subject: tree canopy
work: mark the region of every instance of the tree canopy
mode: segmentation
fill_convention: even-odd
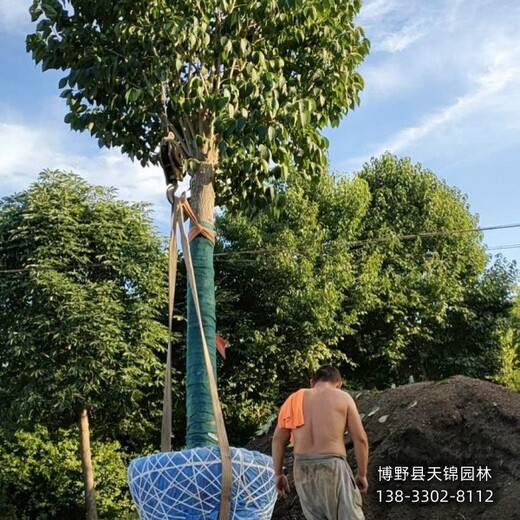
[[[35,32],[27,37],[27,46],[36,61],[44,68],[67,71],[58,86],[70,109],[65,119],[74,130],[89,130],[101,146],[120,146],[123,152],[145,164],[157,162],[157,148],[165,134],[172,133],[183,170],[196,171],[199,162],[209,161],[216,165],[215,179],[217,202],[228,207],[250,208],[253,198],[261,207],[274,197],[274,191],[264,183],[271,178],[286,180],[292,162],[311,176],[325,163],[327,142],[318,130],[339,123],[344,114],[358,103],[363,81],[356,69],[368,52],[369,44],[354,18],[361,6],[361,0],[275,0],[244,2],[236,0],[131,1],[77,0],[34,0],[31,11],[33,21],[38,21]]]
[[[139,438],[151,424],[150,400],[161,395],[162,366],[159,358],[164,351],[165,329],[158,321],[165,305],[165,261],[162,240],[155,232],[146,209],[142,204],[129,204],[116,199],[114,190],[92,186],[73,174],[46,170],[28,190],[5,198],[0,203],[0,264],[4,270],[0,277],[0,356],[4,361],[0,366],[0,386],[3,396],[3,412],[10,410],[15,420],[21,423],[67,426],[77,421],[77,413],[84,407],[88,408],[99,428],[106,427],[113,434]]]
[[[465,196],[439,179],[434,173],[408,160],[387,154],[371,160],[357,175],[368,184],[371,195],[371,205],[360,227],[358,236],[361,243],[356,256],[356,264],[378,263],[378,275],[371,280],[371,297],[360,300],[362,313],[354,335],[347,339],[343,347],[366,372],[363,377],[379,385],[393,377],[402,382],[410,375],[416,377],[432,377],[425,360],[430,358],[437,333],[447,325],[449,314],[464,306],[468,287],[473,286],[486,267],[487,257],[483,246],[481,233],[475,230],[478,226],[478,217],[471,212]]]
[[[387,154],[371,161],[353,177],[334,177],[324,173],[316,185],[294,173],[283,189],[287,204],[278,217],[265,213],[255,220],[225,214],[217,221],[221,243],[216,255],[217,302],[220,310],[219,328],[232,341],[224,367],[223,387],[229,413],[246,434],[257,420],[274,412],[273,405],[299,385],[306,385],[311,372],[319,363],[330,361],[340,364],[349,384],[362,388],[406,383],[411,374],[416,380],[437,379],[460,373],[476,377],[491,377],[498,371],[502,348],[501,335],[507,322],[515,280],[515,268],[501,261],[486,268],[487,258],[477,220],[464,196],[421,165]]]
[[[352,254],[346,246],[356,235],[356,230],[368,207],[369,197],[366,182],[346,179],[336,185],[332,177],[324,172],[317,185],[300,177],[295,173],[285,190],[286,204],[278,217],[266,212],[253,221],[241,216],[224,215],[217,220],[219,243],[216,254],[217,305],[219,312],[219,330],[230,339],[231,345],[221,369],[223,395],[231,421],[246,426],[271,413],[281,394],[285,395],[302,384],[308,384],[308,376],[322,362],[330,360],[348,361],[336,347],[341,336],[350,330],[355,321],[354,313],[345,310],[346,301],[355,281]]]

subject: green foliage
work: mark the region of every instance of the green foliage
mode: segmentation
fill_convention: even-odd
[[[173,133],[185,170],[196,171],[200,163],[218,154],[216,181],[217,202],[230,208],[264,207],[275,195],[264,182],[270,178],[286,180],[292,162],[310,175],[317,174],[326,161],[327,141],[318,130],[339,123],[344,114],[358,103],[363,81],[356,69],[368,52],[369,44],[362,31],[353,21],[361,6],[361,0],[338,1],[320,0],[276,0],[241,2],[234,0],[133,1],[75,0],[34,0],[30,12],[37,25],[34,33],[27,37],[27,48],[43,69],[59,69],[67,72],[58,85],[70,109],[65,120],[74,130],[89,130],[101,146],[120,146],[123,152],[145,164],[157,161],[155,151],[161,139],[168,131]]]
[[[447,326],[436,335],[432,351],[428,360],[428,374],[430,378],[439,379],[459,374],[480,378],[496,379],[496,375],[505,370],[509,372],[507,382],[512,383],[514,379],[512,372],[515,360],[511,358],[512,353],[507,343],[511,320],[512,300],[511,295],[517,279],[516,268],[499,257],[492,265],[475,280],[468,280],[462,304],[450,307],[447,314]]]
[[[348,358],[336,348],[339,338],[350,330],[355,320],[354,312],[347,308],[346,302],[355,282],[355,275],[352,265],[352,254],[345,245],[355,237],[356,229],[368,208],[369,196],[365,181],[343,179],[339,183],[324,173],[317,185],[295,175],[285,190],[286,204],[277,218],[267,213],[251,222],[245,218],[226,215],[218,220],[219,245],[216,256],[217,302],[220,317],[219,328],[231,342],[226,361],[221,368],[221,386],[227,415],[235,426],[232,431],[239,443],[268,419],[280,398],[301,384],[307,385],[311,372],[321,363],[329,360],[348,362]],[[261,253],[241,254],[251,250]],[[367,265],[366,276],[372,267]]]
[[[380,386],[394,382],[405,382],[412,373],[416,379],[434,378],[440,375],[429,364],[446,338],[443,333],[449,325],[450,314],[467,311],[467,288],[476,286],[486,264],[486,256],[482,243],[482,233],[468,231],[477,227],[477,218],[471,214],[465,197],[457,190],[448,186],[431,172],[411,163],[410,159],[399,159],[388,153],[364,166],[358,177],[368,183],[371,195],[371,204],[359,230],[359,240],[368,242],[359,246],[356,261],[357,265],[377,264],[377,274],[370,282],[369,295],[358,295],[359,321],[355,328],[355,334],[347,338],[341,347],[360,368],[350,375],[364,384]]]
[[[418,165],[387,154],[370,162],[355,177],[336,179],[324,173],[316,184],[294,174],[282,189],[287,202],[278,216],[267,211],[255,220],[224,214],[218,221],[220,241],[216,257],[217,299],[220,315],[219,328],[232,341],[222,371],[221,383],[227,414],[240,441],[267,422],[280,400],[300,385],[307,385],[310,372],[320,363],[331,361],[339,364],[349,385],[356,388],[406,383],[410,374],[417,379],[439,379],[458,373],[487,379],[499,372],[502,356],[502,336],[507,329],[516,274],[514,266],[498,261],[486,269],[487,259],[480,232],[471,231],[479,225],[464,196]]]
[[[62,429],[52,432],[38,425],[31,431],[20,430],[8,437],[5,432],[0,432],[0,518],[7,520],[76,520],[84,516],[84,502],[81,475],[81,465],[77,445],[77,431]],[[126,469],[127,459],[117,442],[103,442],[95,441],[92,446],[94,455],[93,463],[98,483],[96,489],[98,507],[101,518],[108,520],[129,520],[138,517],[132,513],[132,505],[126,482]]]
[[[165,350],[165,328],[158,321],[165,309],[165,261],[162,242],[155,232],[145,206],[117,201],[113,190],[91,186],[75,175],[48,170],[27,190],[0,201],[0,266],[13,272],[3,273],[0,279],[0,355],[4,361],[0,366],[0,389],[3,399],[3,414],[10,412],[12,420],[33,424],[37,422],[52,427],[69,425],[77,420],[77,414],[84,406],[89,409],[94,429],[105,428],[110,435],[119,435],[127,441],[146,438],[159,411],[156,400],[160,399],[163,368],[158,356]]]
[[[518,353],[518,344],[514,344],[513,341],[514,334],[512,329],[508,329],[504,334],[502,339],[503,343],[501,357],[501,364],[499,373],[492,379],[512,390],[520,391],[520,359]]]
[[[518,288],[515,289],[514,299],[508,322],[508,328],[502,333],[502,349],[500,363],[500,370],[498,375],[493,379],[509,388],[515,390],[520,391],[520,297],[518,292]]]

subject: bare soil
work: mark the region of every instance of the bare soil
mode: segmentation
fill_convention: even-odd
[[[364,391],[352,393],[363,419],[370,443],[371,450],[368,474],[370,488],[364,499],[364,509],[367,520],[491,520],[520,519],[520,393],[512,392],[496,384],[460,376],[456,376],[444,381],[412,384],[379,392]],[[305,520],[293,484],[289,498],[277,500],[273,520]],[[252,441],[247,448],[270,454],[271,434]],[[348,459],[355,472],[355,460],[350,439],[346,436]],[[292,485],[292,453],[288,449],[284,465],[289,469],[289,480]],[[423,467],[424,481],[412,480],[411,474],[414,468]],[[444,468],[457,468],[450,470],[458,475],[458,480],[446,480]],[[464,470],[466,476],[474,474],[474,480],[461,480],[462,467],[473,468]],[[387,481],[382,478],[387,468],[391,469],[392,479]],[[488,467],[491,479],[483,474]],[[396,468],[408,468],[408,476],[401,470]],[[399,471],[401,480],[396,480]]]

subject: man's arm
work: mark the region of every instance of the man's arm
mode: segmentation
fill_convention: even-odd
[[[356,478],[356,482],[359,488],[362,493],[366,492],[368,488],[367,474],[368,458],[369,450],[368,439],[355,403],[351,396],[348,396],[349,400],[347,419],[347,429],[353,441],[356,460],[357,461],[358,471]]]
[[[287,479],[283,473],[283,460],[286,446],[290,438],[291,430],[280,428],[277,426],[273,435],[272,442],[272,453],[273,463],[276,481],[276,487],[279,495],[284,497],[286,492],[290,491],[289,485]]]

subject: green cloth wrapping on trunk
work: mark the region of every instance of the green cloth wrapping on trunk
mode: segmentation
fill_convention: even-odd
[[[187,423],[186,443],[188,449],[207,446],[218,446],[215,419],[213,411],[210,391],[203,354],[203,346],[191,290],[188,286],[187,299],[187,368],[186,391]],[[198,235],[190,244],[190,248],[197,286],[204,329],[214,372],[216,379],[216,350],[215,345],[216,325],[214,272],[213,257],[214,245],[202,235]],[[201,225],[213,230],[213,225],[200,221]],[[213,433],[213,439],[209,434]]]

